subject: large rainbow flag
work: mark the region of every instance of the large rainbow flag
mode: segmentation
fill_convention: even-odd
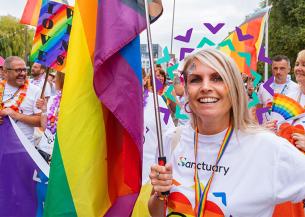
[[[138,35],[145,27],[143,1],[135,0],[92,0],[84,1],[78,0],[75,6],[66,69],[66,79],[62,99],[56,138],[51,165],[50,178],[45,209],[45,217],[67,216],[82,216],[86,217],[107,216],[129,216],[139,193],[141,182],[141,161],[142,157],[143,111],[141,77],[139,40]],[[97,97],[93,87],[93,82],[98,96]]]
[[[252,38],[245,40],[240,41],[238,36],[237,31],[233,31],[228,37],[223,40],[231,40],[234,47],[236,51],[232,51],[228,46],[222,47],[219,49],[225,52],[234,59],[238,66],[240,71],[249,75],[251,75],[250,69],[257,71],[257,64],[259,52],[261,48],[264,32],[266,21],[269,15],[270,7],[266,7],[266,8],[259,10],[253,14],[248,16],[245,20],[239,27],[242,32],[244,36],[248,34],[252,36]],[[250,64],[248,66],[244,58],[239,55],[240,52],[245,53],[249,53],[251,56]]]

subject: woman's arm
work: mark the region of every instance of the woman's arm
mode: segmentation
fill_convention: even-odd
[[[170,190],[172,186],[172,166],[168,164],[164,166],[154,165],[151,167],[151,171],[149,176],[151,180],[151,184],[153,185],[153,188],[151,196],[148,203],[149,212],[152,217],[160,217],[164,216],[164,207],[165,199],[162,193]]]

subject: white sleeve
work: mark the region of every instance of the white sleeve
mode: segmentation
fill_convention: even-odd
[[[51,95],[51,86],[48,81],[46,84],[46,86],[44,94],[45,97],[50,97]]]
[[[33,108],[34,114],[37,114],[43,112],[41,110],[36,107],[36,103],[37,101],[40,97],[41,92],[39,90],[41,89],[39,88],[38,87],[34,97],[34,103]]]
[[[163,149],[164,155],[166,158],[167,162],[170,162],[171,152],[171,145],[172,139],[174,135],[176,129],[174,126],[173,128],[169,128],[163,135]],[[154,162],[158,163],[158,159],[159,155],[158,147],[157,146],[156,153],[156,161]]]
[[[278,144],[281,146],[279,150],[275,167],[274,179],[275,183],[275,197],[276,203],[281,203],[286,201],[299,202],[305,198],[305,155],[288,142],[284,141],[283,144]]]
[[[263,91],[264,88],[262,83],[259,88],[258,93],[259,102],[260,104],[264,104],[263,101],[263,93],[264,89]]]

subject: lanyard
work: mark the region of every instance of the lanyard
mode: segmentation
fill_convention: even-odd
[[[214,175],[215,171],[212,172],[212,174],[209,179],[206,186],[204,188],[201,186],[197,167],[195,166],[195,172],[194,176],[195,186],[195,204],[196,216],[199,217],[203,217],[204,215],[206,202],[207,200],[208,194]],[[230,140],[233,133],[233,126],[230,124],[227,130],[219,150],[218,153],[215,166],[217,166],[223,155]],[[198,140],[198,128],[196,128],[196,132],[194,134],[194,148],[195,160],[196,164],[195,165],[197,165],[197,160]]]

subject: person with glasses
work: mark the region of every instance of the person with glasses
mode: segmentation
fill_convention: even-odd
[[[39,99],[41,91],[40,88],[30,83],[27,77],[27,68],[25,62],[20,58],[16,56],[11,56],[5,59],[3,67],[5,80],[0,81],[0,124],[2,124],[5,116],[9,116],[15,121],[17,125],[24,134],[29,140],[29,141],[33,142],[33,137],[34,127],[40,127],[40,120],[41,110],[36,107],[36,101]]]

